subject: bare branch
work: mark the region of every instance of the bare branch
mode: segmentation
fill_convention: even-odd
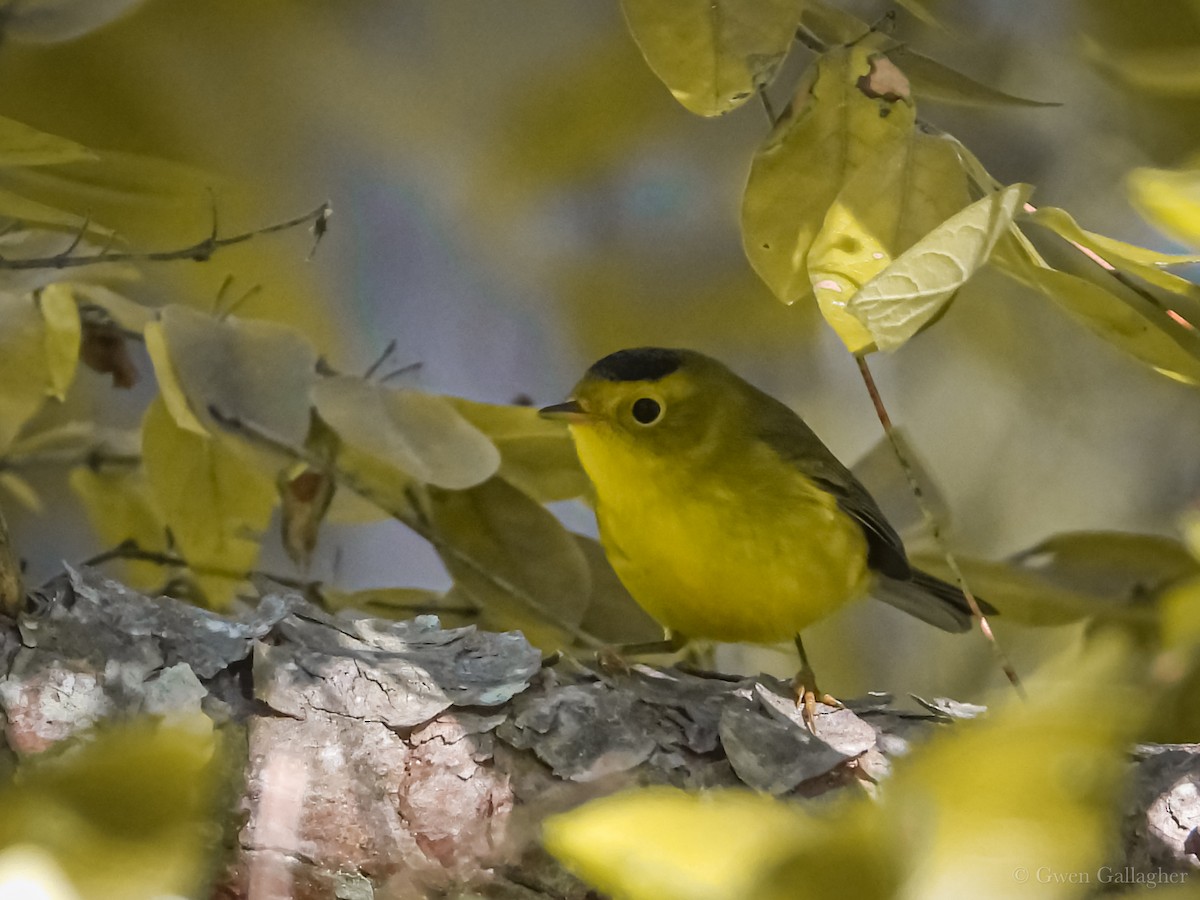
[[[97,252],[83,255],[71,255],[75,242],[68,250],[54,256],[20,259],[0,258],[0,270],[18,271],[40,269],[65,269],[105,263],[132,262],[164,262],[180,260],[207,261],[218,250],[248,241],[253,238],[294,228],[311,222],[315,240],[308,257],[312,258],[317,243],[327,230],[327,223],[331,210],[329,203],[323,203],[317,208],[303,215],[261,228],[224,237],[217,237],[215,207],[214,212],[213,231],[204,239],[186,247],[170,251],[142,252],[114,252],[106,247]]]

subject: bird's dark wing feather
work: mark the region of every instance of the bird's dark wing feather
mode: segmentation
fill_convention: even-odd
[[[783,458],[833,496],[841,509],[859,524],[868,543],[868,567],[892,578],[904,580],[910,578],[912,571],[901,539],[867,490],[854,476],[825,446],[807,424],[788,407],[765,394],[761,394],[769,401],[769,413],[765,416],[759,436]]]

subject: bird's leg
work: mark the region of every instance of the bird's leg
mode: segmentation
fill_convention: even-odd
[[[667,632],[663,640],[617,645],[608,645],[596,651],[596,661],[605,672],[624,672],[629,670],[627,658],[633,656],[674,653],[684,648],[687,643],[686,637],[672,632]]]
[[[793,680],[793,689],[797,705],[801,710],[801,716],[811,732],[816,733],[815,722],[815,706],[818,701],[829,706],[841,708],[843,704],[831,696],[820,691],[817,685],[815,674],[811,666],[800,635],[796,634],[795,643],[800,659],[801,666]]]

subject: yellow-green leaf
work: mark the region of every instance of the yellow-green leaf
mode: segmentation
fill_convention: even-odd
[[[995,607],[1004,621],[1038,627],[1051,627],[1064,625],[1112,610],[1112,604],[1094,593],[1057,584],[1036,570],[1012,562],[975,559],[959,555],[955,559],[973,592]],[[942,554],[932,552],[911,554],[912,565],[952,582],[955,576]]]
[[[160,398],[150,404],[143,421],[143,458],[154,506],[173,536],[181,553],[192,567],[209,604],[218,609],[229,602],[242,576],[253,567],[260,551],[262,538],[277,499],[274,481],[262,475],[220,441],[195,434],[179,426]]]
[[[911,127],[851,174],[826,214],[824,222],[809,251],[807,265],[821,313],[853,354],[873,348],[874,337],[846,308],[846,303],[861,287],[893,263],[895,258],[968,204],[967,180],[953,142],[923,133]]]
[[[1045,227],[1067,240],[1083,248],[1113,267],[1135,275],[1148,282],[1171,292],[1200,301],[1200,285],[1166,271],[1162,267],[1196,263],[1200,262],[1200,254],[1169,254],[1131,244],[1083,229],[1066,210],[1055,207],[1040,207],[1028,217],[1036,223]]]
[[[605,797],[543,822],[544,847],[569,869],[605,894],[624,900],[757,900],[756,882],[806,840],[814,838],[824,823],[813,822],[797,806],[752,792],[729,789],[694,795],[672,787],[647,787]],[[799,882],[792,897],[808,896]]]
[[[177,417],[177,423],[190,430],[192,417],[203,425],[211,422],[209,407],[219,410],[221,414],[255,426],[282,443],[299,447],[307,435],[310,419],[309,392],[316,380],[316,350],[297,329],[271,322],[231,318],[220,320],[183,306],[171,305],[162,310],[159,322],[162,346],[168,359],[167,382],[173,374],[192,416]],[[159,375],[161,350],[157,346],[151,356]]]
[[[803,6],[801,18],[802,26],[810,32],[824,45],[830,46],[855,44],[872,32],[872,25],[838,6],[819,0],[809,0]]]
[[[1110,343],[1168,376],[1187,383],[1200,384],[1200,337],[1194,329],[1171,317],[1164,307],[1151,301],[1094,266],[1081,267],[1079,275],[1051,268],[1024,235],[1014,229],[997,251],[995,260],[1002,271],[1019,281],[1044,293],[1069,314]]]
[[[36,850],[43,862],[48,856],[69,879],[77,897],[89,900],[148,900],[170,896],[198,896],[205,891],[221,846],[221,783],[228,769],[214,739],[210,720],[199,714],[169,725],[146,721],[98,730],[67,746],[22,761],[16,777],[0,791],[0,848],[10,854],[14,849]],[[7,897],[34,898],[28,890]]]
[[[144,337],[147,353],[151,361],[159,387],[160,397],[173,420],[181,427],[201,437],[207,437],[209,432],[192,411],[171,360],[161,321],[152,321],[145,326]]]
[[[0,167],[50,165],[96,159],[96,155],[86,147],[68,139],[44,132],[20,122],[0,116]]]
[[[46,324],[45,341],[46,358],[50,379],[49,393],[60,401],[64,399],[67,390],[73,381],[78,364],[82,330],[78,307],[69,287],[55,283],[44,288],[38,295],[38,304]]]
[[[1134,170],[1127,176],[1126,186],[1133,204],[1140,214],[1167,235],[1190,246],[1200,248],[1200,168],[1174,170],[1139,168]]]
[[[1084,52],[1101,68],[1115,75],[1132,88],[1166,96],[1186,97],[1200,94],[1200,44],[1173,46],[1159,43],[1150,49],[1113,51],[1092,41],[1086,41],[1083,46]]]
[[[955,105],[977,107],[1013,106],[1026,107],[1054,107],[1062,104],[1034,100],[1011,95],[976,81],[968,76],[914,51],[905,46],[888,51],[888,55],[904,72],[910,82],[913,93],[921,99]]]
[[[898,762],[885,794],[883,814],[893,823],[887,833],[909,839],[906,855],[909,872],[902,895],[910,897],[953,897],[968,883],[972,897],[1022,897],[1020,878],[1025,877],[1039,889],[1051,887],[1035,881],[1039,869],[1054,873],[1093,872],[1109,859],[1116,833],[1115,807],[1128,777],[1127,749],[1149,710],[1138,689],[1126,642],[1094,642],[1084,654],[1071,653],[1027,679],[1028,703],[1007,691],[986,717],[956,723]],[[1056,897],[1078,897],[1073,887]]]
[[[650,67],[685,108],[701,116],[721,115],[744,103],[760,87],[770,82],[792,43],[805,0],[622,0],[622,6],[632,34]]]
[[[9,495],[15,502],[28,511],[37,514],[42,512],[43,506],[40,496],[28,481],[11,471],[0,471],[0,491]]]
[[[142,333],[145,328],[155,318],[155,310],[133,300],[104,285],[79,281],[61,282],[70,286],[78,302],[85,304],[91,304],[104,310],[118,327],[131,332]]]
[[[501,460],[498,475],[541,503],[565,500],[586,495],[590,489],[588,480],[578,461],[573,442],[564,424],[542,418],[532,407],[492,405],[453,397],[446,398],[463,417],[490,438],[500,452]]]
[[[640,607],[621,583],[598,541],[575,533],[573,536],[589,567],[591,588],[581,626],[585,632],[607,644],[616,645],[650,642],[663,639],[664,629]]]
[[[1005,234],[1029,193],[1029,186],[1017,184],[996,193],[987,195],[954,215],[918,241],[850,298],[846,307],[871,333],[879,349],[890,350],[899,347],[940,314],[956,292],[987,261],[1000,237]]]
[[[36,413],[52,390],[50,369],[46,354],[47,336],[46,322],[32,296],[0,293],[0,454],[6,450],[26,421]]]
[[[389,387],[346,375],[321,379],[312,390],[313,402],[322,419],[332,427],[346,446],[376,459],[418,481],[450,489],[461,489],[480,484],[495,474],[501,463],[501,455],[491,440],[465,418],[445,398],[416,391]]]
[[[0,187],[0,216],[31,224],[51,226],[66,229],[79,229],[85,221],[73,213],[29,199],[15,192]],[[89,226],[89,230],[99,230]]]
[[[141,550],[168,553],[166,527],[154,504],[145,472],[140,469],[106,472],[100,472],[81,466],[70,471],[69,484],[81,502],[92,526],[106,548],[115,547],[131,539]],[[164,567],[148,562],[124,561],[122,576],[132,587],[149,591],[165,581]]]
[[[783,119],[755,155],[742,202],[741,221],[744,248],[753,267],[780,300],[789,304],[812,294],[807,257],[814,239],[823,227],[827,211],[850,176],[885,147],[912,130],[914,111],[908,101],[866,96],[858,82],[871,74],[873,57],[879,55],[877,34],[853,46],[835,49],[823,55],[807,75],[794,103],[794,111]]]
[[[472,488],[459,491],[431,489],[429,518],[434,546],[459,587],[482,608],[481,625],[497,630],[519,627],[531,642],[544,649],[557,649],[569,644],[579,631],[592,587],[587,561],[574,538],[546,509],[498,476]]]

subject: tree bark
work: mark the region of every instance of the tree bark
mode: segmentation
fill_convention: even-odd
[[[746,786],[787,798],[812,797],[833,790],[867,790],[888,774],[891,759],[925,734],[981,709],[939,699],[919,713],[898,710],[887,696],[873,696],[818,715],[818,739],[801,725],[787,684],[768,677],[732,679],[644,665],[608,673],[565,658],[548,665],[521,635],[441,628],[432,615],[400,622],[329,615],[294,594],[269,594],[241,617],[226,617],[166,598],[149,599],[92,570],[69,571],[34,596],[15,620],[0,621],[0,700],[8,746],[19,757],[31,756],[103,720],[202,711],[219,725],[243,731],[247,748],[238,811],[244,822],[213,895],[220,898],[398,898],[463,895],[497,898],[595,897],[540,850],[536,835],[542,817],[631,784],[666,783],[685,787]],[[1200,840],[1200,746],[1138,747],[1124,816],[1125,864],[1139,871],[1195,871]]]

